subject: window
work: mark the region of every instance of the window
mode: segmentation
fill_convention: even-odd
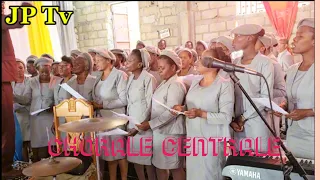
[[[262,1],[238,1],[236,5],[237,5],[237,15],[246,15],[258,13],[263,12],[265,12],[265,9],[263,4]],[[298,7],[300,8],[305,6],[310,5],[310,1],[298,1]]]

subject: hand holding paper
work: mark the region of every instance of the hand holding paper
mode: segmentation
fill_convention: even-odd
[[[176,114],[181,115],[185,115],[184,112],[180,112],[170,108],[171,107],[169,107],[165,105],[159,101],[153,98],[152,97],[153,101],[154,101],[168,110],[175,113]]]
[[[270,105],[269,99],[267,98],[252,98],[252,100],[256,103],[260,104],[269,108],[271,108]],[[272,101],[272,106],[273,110],[282,114],[286,115],[289,113],[284,110],[278,105]]]
[[[50,109],[50,107],[44,109],[40,109],[36,111],[30,113],[30,115],[35,115],[48,109]]]

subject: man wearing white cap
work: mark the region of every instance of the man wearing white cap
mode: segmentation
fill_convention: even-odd
[[[127,98],[126,89],[127,85],[128,77],[126,73],[122,71],[117,69],[114,65],[116,61],[115,55],[110,51],[106,49],[97,49],[96,52],[97,69],[102,72],[97,78],[94,84],[93,88],[93,106],[96,111],[97,117],[110,117],[114,115],[112,111],[121,114],[126,114]],[[126,158],[126,155],[119,152],[126,152],[126,147],[121,146],[113,148],[110,143],[110,145],[104,145],[108,152],[117,152],[117,154],[108,156],[102,155],[101,154],[100,158],[108,162],[109,171],[109,175],[110,179],[117,179],[117,168],[119,164],[122,179],[127,179],[128,165]],[[121,138],[125,143],[125,136],[101,136],[101,138],[105,139],[109,142],[111,142]],[[125,125],[118,127],[125,130]],[[101,148],[104,146],[100,146],[100,150]]]
[[[34,112],[41,109],[48,109],[39,113],[35,115],[31,116],[30,125],[30,133],[31,145],[33,153],[33,162],[41,161],[41,158],[45,158],[49,157],[48,148],[48,140],[46,128],[51,128],[53,121],[53,117],[52,108],[54,105],[54,88],[61,80],[61,78],[56,76],[52,76],[50,72],[51,71],[52,59],[42,57],[37,60],[35,64],[38,71],[39,71],[39,75],[35,77],[30,79],[22,96],[15,94],[14,97],[14,102],[25,105],[31,104],[30,107],[30,112]],[[49,130],[49,139],[53,139],[54,137],[53,133]]]
[[[150,68],[149,68],[148,72],[153,75],[156,79],[157,81],[156,86],[157,86],[162,82],[162,78],[161,78],[159,73],[158,70],[158,60],[161,52],[159,48],[152,46],[146,46],[146,49],[149,53],[151,57],[149,64]]]
[[[278,42],[278,44],[277,49],[279,54],[277,59],[280,64],[281,65],[283,70],[286,72],[289,67],[294,64],[294,58],[292,54],[288,51],[288,42],[290,42],[286,39],[280,39]]]
[[[88,52],[91,56],[93,60],[93,64],[94,62],[93,66],[93,70],[91,74],[92,76],[96,76],[101,72],[97,70],[96,65],[96,57],[95,59],[96,54],[96,50],[94,49],[88,49]]]
[[[256,52],[255,45],[259,37],[264,36],[264,30],[261,26],[253,24],[246,24],[237,27],[231,31],[234,35],[233,46],[236,50],[243,50],[243,57],[241,58],[235,59],[234,64],[240,65],[254,70],[262,74],[266,79],[269,87],[273,87],[274,81],[274,69],[271,60],[267,57]],[[238,147],[241,139],[248,138],[252,138],[254,139],[259,138],[259,144],[254,147],[245,147],[244,143],[242,150],[251,149],[260,152],[268,152],[268,141],[270,134],[268,129],[248,100],[236,85],[235,90],[236,103],[235,104],[235,118],[231,125],[235,132],[234,136]],[[241,73],[235,72],[236,76],[240,79],[240,83],[251,98],[269,98],[268,89],[266,84],[261,77],[247,74],[245,73]],[[266,119],[268,115],[264,106],[258,105],[257,106],[260,112]],[[273,95],[273,88],[271,88],[270,92],[271,98]]]
[[[257,52],[259,52],[264,55],[269,57],[272,63],[273,63],[274,71],[274,78],[273,95],[272,99],[275,103],[279,104],[283,101],[285,100],[286,93],[285,74],[281,66],[277,61],[276,57],[273,55],[272,51],[272,47],[277,43],[276,39],[266,34],[265,36],[259,37],[255,47]],[[269,116],[269,123],[273,129],[273,124],[271,123],[274,123],[275,129],[277,136],[280,136],[280,127],[279,123],[281,119],[277,117],[274,117],[274,122],[273,122],[272,121],[271,116]],[[273,112],[268,112],[271,113]]]
[[[126,52],[122,49],[112,49],[111,52],[115,55],[116,59],[115,64],[114,62],[114,67],[122,71],[123,71],[129,75],[129,74],[125,69],[124,64],[127,60],[128,56]]]
[[[297,158],[315,159],[315,152],[314,150],[315,144],[314,140],[315,136],[315,114],[314,110],[315,106],[315,76],[314,72],[315,68],[314,64],[315,58],[315,33],[314,18],[307,18],[301,20],[298,24],[298,29],[296,33],[296,36],[293,40],[292,47],[293,53],[301,54],[303,58],[303,62],[292,65],[287,71],[287,78],[286,80],[287,86],[286,90],[287,94],[287,104],[283,102],[282,108],[287,109],[290,114],[285,116],[288,118],[287,144],[288,148],[293,154]]]

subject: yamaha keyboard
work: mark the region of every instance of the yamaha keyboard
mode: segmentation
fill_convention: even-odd
[[[224,168],[223,167],[222,175],[230,178],[233,180],[246,180],[251,179],[272,180],[280,180],[284,179],[282,168],[282,165],[280,160],[280,156],[228,156],[226,164]],[[298,161],[307,174],[307,178],[310,180],[315,180],[314,171],[315,169],[314,160],[312,160],[297,158]],[[294,167],[290,175],[291,180],[304,180],[297,172]],[[284,160],[283,162],[286,163],[287,160],[285,156],[283,156]]]

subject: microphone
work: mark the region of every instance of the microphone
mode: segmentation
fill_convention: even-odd
[[[212,68],[222,69],[226,72],[235,72],[246,73],[258,76],[262,76],[262,74],[256,71],[249,68],[248,68],[241,66],[226,62],[223,61],[215,58],[209,57],[204,57],[202,63],[205,67]]]

